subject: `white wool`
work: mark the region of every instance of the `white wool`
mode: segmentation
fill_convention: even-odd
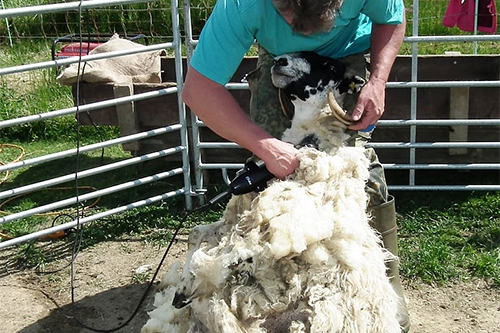
[[[395,318],[395,294],[386,277],[384,262],[390,255],[380,247],[380,240],[368,224],[368,217],[366,213],[367,197],[364,188],[368,165],[361,149],[340,147],[334,156],[309,148],[299,149],[300,166],[294,175],[283,181],[276,181],[250,201],[239,196],[232,199],[227,207],[242,213],[235,214],[226,210],[225,215],[237,219],[225,223],[229,228],[224,236],[215,238],[219,241],[209,240],[192,254],[185,267],[194,277],[187,291],[192,291],[193,303],[185,308],[195,320],[207,333],[246,332],[258,333],[273,332],[266,329],[266,325],[288,328],[287,332],[309,332],[313,333],[334,332],[399,332],[399,326]],[[171,322],[166,332],[179,332],[177,314],[172,315],[171,299],[165,298],[165,303],[156,309],[164,313],[163,320]],[[287,315],[292,303],[299,314]],[[149,315],[156,320],[160,317],[153,312]],[[292,320],[294,315],[303,319]],[[218,233],[209,231],[212,236]]]
[[[337,260],[331,256],[329,251],[322,242],[318,242],[320,243],[311,244],[308,249],[304,251],[303,256],[306,262],[309,262],[314,265],[329,264],[336,264]]]
[[[292,322],[289,328],[289,333],[306,333],[305,325],[301,322]]]
[[[176,288],[171,286],[166,289],[162,290],[155,295],[154,303],[153,304],[156,308],[147,314],[151,317],[146,324],[141,328],[141,333],[161,333],[165,332],[174,333],[186,333],[189,327],[190,312],[188,308],[180,309],[172,308],[170,304],[174,296]]]
[[[177,285],[180,281],[179,270],[182,266],[181,262],[177,260],[172,264],[168,273],[164,275],[162,279],[158,288],[161,289],[165,288],[169,286],[173,286]]]
[[[333,207],[322,205],[320,197],[318,200],[310,200],[311,196],[311,191],[301,185],[289,186],[294,184],[290,181],[288,182],[280,182],[264,191],[252,208],[248,213],[254,218],[259,219],[261,224],[269,224],[268,232],[271,236],[268,246],[270,253],[275,259],[279,259],[292,253],[299,254],[306,249],[308,245],[314,243],[331,236],[333,229],[333,224],[329,223],[324,223],[325,217],[332,214]],[[268,200],[268,198],[274,198],[274,200]]]
[[[195,252],[191,260],[191,269],[194,274],[200,277],[199,281],[204,281],[205,283],[209,283],[215,287],[219,286],[224,282],[227,277],[229,273],[228,267],[230,263],[226,260],[217,260],[211,256],[207,255],[202,248]]]

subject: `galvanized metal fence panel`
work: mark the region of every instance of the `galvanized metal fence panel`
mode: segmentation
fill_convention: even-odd
[[[420,81],[417,74],[419,64],[417,43],[460,41],[467,42],[489,41],[496,42],[500,41],[500,35],[485,35],[447,36],[418,36],[418,30],[419,20],[418,16],[419,8],[419,0],[414,0],[412,9],[413,15],[412,36],[405,37],[404,42],[412,44],[411,67],[411,80],[406,82],[387,82],[387,89],[411,88],[410,119],[390,120],[380,120],[376,125],[383,128],[409,127],[410,137],[407,142],[380,142],[372,141],[368,145],[377,149],[386,148],[394,150],[399,149],[407,150],[409,163],[394,163],[386,160],[383,164],[386,170],[409,170],[407,185],[388,185],[390,190],[412,190],[491,191],[500,190],[500,185],[496,184],[489,185],[473,184],[464,185],[448,184],[417,185],[415,179],[417,170],[496,170],[500,171],[500,163],[436,163],[418,163],[416,159],[416,151],[420,149],[449,148],[477,148],[494,150],[498,153],[500,149],[500,135],[496,141],[480,142],[425,142],[417,140],[417,131],[428,126],[488,126],[496,129],[500,124],[500,119],[422,119],[417,113],[417,94],[420,88],[459,87],[500,87],[500,80],[468,81]],[[197,191],[203,193],[206,187],[204,178],[205,170],[221,169],[222,177],[228,182],[228,170],[243,168],[243,163],[229,163],[203,162],[203,155],[212,149],[235,149],[240,148],[235,143],[225,142],[203,141],[200,134],[201,129],[206,125],[196,117],[192,116],[193,140],[194,171]],[[183,0],[186,36],[186,48],[188,52],[188,60],[198,41],[192,33],[190,17],[190,0]],[[227,88],[231,90],[236,89],[248,89],[248,85],[244,83],[228,83]]]
[[[87,212],[71,221],[49,227],[33,233],[0,242],[0,249],[65,230],[118,213],[148,205],[177,196],[184,196],[186,208],[191,209],[191,187],[186,110],[178,92],[182,89],[183,75],[178,4],[176,0],[171,0],[172,27],[174,34],[172,42],[146,46],[142,48],[79,56],[0,69],[0,76],[58,67],[75,63],[84,63],[88,61],[165,49],[173,50],[175,60],[176,86],[161,88],[148,92],[102,101],[80,105],[79,96],[75,96],[77,106],[17,118],[0,120],[0,129],[44,121],[62,116],[83,114],[89,111],[156,98],[169,95],[177,95],[177,102],[179,122],[174,124],[127,135],[93,144],[86,145],[33,158],[21,160],[13,163],[0,164],[0,173],[5,173],[23,168],[27,170],[41,164],[105,148],[172,133],[179,137],[180,144],[126,159],[81,171],[79,170],[57,177],[19,186],[0,191],[0,200],[7,200],[60,184],[74,181],[76,186],[77,180],[130,166],[142,164],[176,154],[180,156],[181,166],[136,179],[131,179],[125,182],[84,194],[79,194],[63,200],[59,200],[15,213],[8,213],[0,216],[0,225],[28,218],[34,215],[74,206],[78,208],[82,202],[122,191],[131,191],[138,187],[176,176],[182,178],[181,187],[168,189],[164,193],[119,206],[115,208],[102,210],[93,214]],[[0,18],[47,13],[88,8],[94,8],[120,4],[147,2],[152,0],[93,0],[88,1],[0,10]]]

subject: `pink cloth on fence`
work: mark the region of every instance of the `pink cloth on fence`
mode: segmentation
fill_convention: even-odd
[[[474,0],[450,0],[443,19],[443,25],[450,28],[456,26],[463,31],[472,32],[474,31],[474,24],[475,2]],[[495,33],[497,29],[497,14],[494,0],[475,0],[479,1],[478,6],[478,23],[477,30],[488,33]]]

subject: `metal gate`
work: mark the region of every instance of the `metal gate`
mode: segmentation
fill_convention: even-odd
[[[404,42],[412,44],[411,72],[407,80],[400,82],[393,81],[387,83],[388,93],[398,94],[402,90],[410,91],[408,117],[390,120],[379,120],[377,131],[404,129],[409,133],[400,138],[393,138],[378,142],[376,134],[369,146],[376,148],[378,152],[388,150],[388,156],[381,160],[386,170],[407,170],[407,182],[399,185],[389,184],[389,190],[439,190],[466,191],[479,190],[483,191],[500,190],[499,184],[418,184],[416,180],[416,171],[429,170],[453,170],[476,171],[481,170],[500,171],[500,135],[495,135],[487,141],[468,141],[467,129],[474,127],[486,128],[496,133],[500,131],[500,115],[497,108],[495,117],[488,118],[468,119],[466,113],[468,104],[450,106],[450,112],[457,117],[445,119],[426,119],[418,114],[417,95],[423,89],[449,88],[451,96],[460,97],[465,87],[465,93],[468,97],[467,89],[482,88],[490,88],[492,93],[491,98],[499,101],[500,76],[498,76],[498,68],[491,69],[496,72],[496,78],[492,80],[461,80],[421,81],[418,75],[420,62],[424,60],[419,58],[417,45],[421,43],[459,41],[467,42],[488,41],[500,42],[500,35],[446,36],[418,36],[418,10],[419,0],[414,0],[413,5],[413,36],[405,37]],[[206,170],[220,169],[223,177],[228,182],[227,170],[243,168],[244,159],[239,163],[222,163],[211,161],[205,157],[214,149],[228,150],[239,148],[235,143],[203,140],[200,133],[206,126],[194,116],[192,121],[193,135],[193,145],[194,171],[197,189],[201,192],[205,189],[204,176]],[[459,154],[465,150],[488,150],[494,158],[456,163],[446,161],[437,163],[427,162],[419,162],[417,155],[419,151],[438,150],[448,150],[447,154]],[[450,137],[448,141],[427,141],[417,134],[430,127],[452,128],[457,135]],[[184,0],[184,10],[186,37],[186,48],[188,52],[188,58],[198,43],[192,33],[190,17],[190,0]],[[392,162],[390,152],[404,151],[406,162]],[[247,83],[231,82],[226,87],[231,90],[243,90],[248,89]],[[498,56],[494,63],[498,65]]]
[[[146,46],[142,48],[109,52],[92,55],[85,55],[0,69],[0,76],[57,67],[94,60],[165,49],[172,49],[175,55],[176,86],[156,89],[138,94],[128,94],[121,97],[85,104],[79,104],[80,80],[76,84],[75,89],[77,94],[74,107],[0,121],[0,129],[47,120],[67,115],[82,115],[90,111],[108,107],[119,108],[127,105],[126,111],[133,113],[133,105],[143,101],[170,95],[177,96],[178,122],[136,133],[131,133],[117,138],[33,158],[26,159],[0,166],[0,172],[5,173],[23,168],[27,170],[40,164],[105,148],[129,143],[172,133],[178,137],[180,144],[166,147],[157,151],[147,153],[97,167],[72,173],[23,186],[0,191],[0,200],[5,200],[67,182],[77,182],[87,177],[111,171],[119,172],[120,168],[142,164],[176,154],[180,156],[181,166],[153,174],[80,195],[78,193],[74,196],[15,213],[0,216],[0,224],[28,218],[32,216],[67,207],[78,206],[82,202],[95,199],[122,191],[133,191],[141,186],[176,176],[183,178],[183,187],[169,189],[164,193],[95,213],[89,212],[72,220],[23,236],[0,242],[0,249],[62,231],[115,214],[147,205],[181,195],[185,197],[186,208],[191,209],[191,188],[186,111],[178,93],[182,89],[183,74],[179,25],[179,17],[177,1],[171,0],[172,27],[174,32],[173,42]],[[150,0],[103,0],[66,3],[2,10],[0,12],[0,18],[6,18],[27,15],[68,11],[72,10],[77,11],[88,8],[145,2]]]

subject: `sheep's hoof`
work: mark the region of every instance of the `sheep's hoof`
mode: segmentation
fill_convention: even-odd
[[[176,292],[173,299],[172,304],[175,308],[179,309],[184,307],[191,303],[191,299],[190,301],[185,294]]]

